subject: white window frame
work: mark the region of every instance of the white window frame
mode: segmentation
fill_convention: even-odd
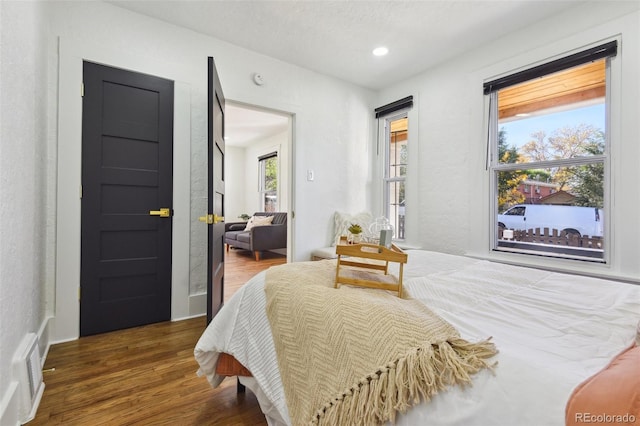
[[[382,179],[383,183],[383,214],[394,227],[394,240],[401,241],[406,241],[406,209],[407,189],[408,161],[406,165],[407,171],[404,176],[390,177],[389,174],[391,160],[390,157],[391,140],[390,136],[391,122],[403,118],[407,118],[407,149],[409,149],[409,141],[410,137],[409,128],[409,119],[408,114],[411,108],[407,108],[384,117],[384,156],[383,175]],[[391,196],[390,195],[390,186],[395,183],[403,183],[405,188],[405,214],[403,234],[403,238],[399,238],[399,231],[398,226],[391,216],[390,207]]]
[[[610,264],[613,242],[610,223],[611,213],[611,160],[611,95],[612,89],[611,74],[611,64],[613,57],[605,58],[605,82],[606,86],[605,101],[605,146],[603,154],[586,157],[525,163],[499,163],[498,152],[498,92],[493,92],[485,96],[489,97],[489,149],[490,154],[488,163],[490,182],[490,210],[491,250],[495,252],[509,252],[498,247],[497,217],[498,211],[498,172],[505,171],[521,170],[525,164],[527,169],[563,167],[602,163],[604,167],[603,189],[604,195],[604,222],[605,248],[602,259],[593,260],[594,263]],[[525,254],[532,254],[549,258],[563,259],[563,256],[545,256],[542,252],[528,253],[516,251],[511,253],[519,256]],[[568,256],[567,260],[587,260]]]

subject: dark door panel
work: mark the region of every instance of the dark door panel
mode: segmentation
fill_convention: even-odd
[[[88,335],[162,321],[170,320],[171,298],[171,217],[152,216],[149,212],[172,207],[173,107],[173,82],[160,78],[86,62],[83,69],[85,89],[83,98],[81,251],[81,335]]]
[[[208,57],[208,64],[208,191],[208,216],[212,218],[208,226],[208,262],[207,285],[207,319],[209,323],[221,308],[224,300],[224,229],[225,179],[225,144],[224,137],[225,133],[224,118],[225,101],[213,57]]]

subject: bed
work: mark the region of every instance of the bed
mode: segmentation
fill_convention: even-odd
[[[395,425],[565,425],[565,409],[576,387],[603,370],[618,355],[632,353],[631,372],[623,371],[622,375],[637,375],[636,329],[640,315],[640,286],[606,280],[501,264],[459,256],[410,249],[404,271],[404,288],[407,295],[422,302],[456,328],[464,339],[477,342],[490,336],[500,352],[495,356],[496,368],[480,370],[473,378],[472,386],[455,386],[395,417]],[[229,354],[250,372],[250,376],[240,377],[240,381],[254,392],[269,425],[291,424],[271,330],[265,311],[265,271],[251,279],[233,296],[203,333],[194,350],[195,357],[200,366],[199,375],[206,376],[212,386],[217,387],[225,376],[215,372],[220,354]],[[635,410],[640,410],[640,403],[634,399]],[[637,389],[637,381],[631,387]]]

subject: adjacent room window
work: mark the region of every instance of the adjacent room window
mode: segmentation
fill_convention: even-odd
[[[394,229],[394,239],[404,241],[407,237],[405,227],[407,210],[406,187],[409,151],[409,125],[408,114],[413,106],[413,96],[407,97],[375,109],[375,116],[378,120],[379,132],[377,151],[380,161],[382,184],[382,211]]]
[[[259,194],[262,211],[267,212],[274,212],[278,211],[278,195],[277,191],[278,185],[278,159],[277,152],[273,152],[259,157]]]
[[[557,60],[486,83],[483,90],[489,98],[490,120],[489,125],[490,157],[489,165],[492,180],[494,213],[492,228],[495,232],[492,246],[494,250],[604,262],[608,241],[604,224],[609,215],[607,209],[607,183],[610,172],[608,158],[609,136],[607,130],[609,105],[610,61],[617,53],[617,42],[613,41]]]

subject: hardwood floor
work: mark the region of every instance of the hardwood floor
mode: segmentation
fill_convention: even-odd
[[[244,394],[236,394],[236,378],[227,378],[220,387],[213,390],[205,378],[195,376],[198,366],[193,356],[193,349],[206,325],[205,317],[181,321],[161,323],[82,338],[50,347],[44,369],[45,391],[35,419],[28,425],[267,425],[255,397],[248,389]],[[264,261],[256,262],[249,252],[231,250],[226,258],[225,269],[226,301],[249,278],[261,270],[286,261],[285,257],[266,253]]]
[[[272,252],[263,252],[260,261],[255,261],[251,251],[235,249],[231,248],[225,255],[225,302],[249,279],[259,272],[273,266],[286,263],[286,257]]]

